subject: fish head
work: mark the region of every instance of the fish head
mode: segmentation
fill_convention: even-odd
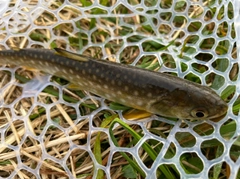
[[[201,86],[201,89],[196,90],[192,89],[191,90],[181,89],[176,89],[159,98],[154,101],[156,102],[151,103],[149,111],[162,116],[168,117],[172,117],[181,119],[200,120],[212,119],[220,117],[225,115],[228,109],[228,105],[212,90],[210,88]]]

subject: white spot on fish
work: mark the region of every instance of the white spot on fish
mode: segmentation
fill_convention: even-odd
[[[134,95],[137,96],[139,95],[139,92],[138,91],[134,91]]]
[[[105,97],[109,99],[110,97],[111,99],[111,95],[107,94],[105,94]]]
[[[119,81],[117,82],[120,87],[122,84],[122,83],[123,82]]]
[[[45,65],[48,66],[49,66],[48,62],[45,62]]]
[[[124,87],[125,91],[128,91],[129,87],[128,89],[128,86],[126,86]]]
[[[81,82],[86,86],[89,85],[85,82]]]
[[[133,99],[133,97],[129,95],[128,94],[127,98],[132,101]]]
[[[113,79],[111,82],[112,85],[115,85],[115,81]]]
[[[143,104],[143,102],[141,101],[137,101],[137,105],[142,106]]]
[[[104,88],[108,89],[108,87],[105,83],[103,86]]]
[[[85,76],[86,72],[85,70],[84,70],[82,70],[82,74],[84,74]]]
[[[56,65],[55,68],[58,72],[59,70],[59,69]],[[41,65],[42,65],[42,64],[41,63]]]
[[[119,100],[123,103],[126,103],[126,100],[125,99],[121,99]]]
[[[98,78],[94,75],[93,74],[93,79],[96,80]]]
[[[108,83],[110,79],[109,78],[109,77],[106,76],[105,79]]]
[[[120,95],[123,93],[121,91],[117,91],[117,94]]]
[[[147,97],[152,97],[152,93],[149,92],[147,95]]]
[[[66,74],[68,74],[66,70],[64,69],[62,69],[62,72]]]
[[[79,79],[80,79],[80,77],[77,73],[76,77]]]
[[[73,74],[74,74],[73,70],[71,69],[69,69],[70,73]]]

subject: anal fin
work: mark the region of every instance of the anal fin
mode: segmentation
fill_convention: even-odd
[[[67,86],[68,89],[75,90],[80,90],[81,89],[80,86],[72,83],[69,83]]]

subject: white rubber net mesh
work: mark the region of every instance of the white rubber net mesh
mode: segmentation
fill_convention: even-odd
[[[1,50],[17,47],[24,48],[48,48],[60,47],[78,53],[90,56],[165,72],[171,73],[183,78],[210,86],[228,103],[229,109],[226,116],[218,121],[195,121],[171,119],[167,119],[153,115],[142,120],[126,120],[121,107],[102,98],[76,90],[70,90],[65,87],[66,81],[34,71],[12,66],[5,65],[0,67],[0,177],[5,178],[239,178],[240,153],[239,84],[238,74],[239,68],[239,12],[239,1],[215,0],[211,1],[135,0],[96,1],[80,0],[19,0],[9,1],[0,0],[0,46]],[[139,113],[130,112],[131,118],[138,118]],[[130,132],[132,131],[140,135],[139,140]]]

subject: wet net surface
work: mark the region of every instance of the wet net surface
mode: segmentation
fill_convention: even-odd
[[[83,91],[66,89],[67,81],[35,71],[5,64],[0,69],[0,177],[5,178],[75,178],[216,178],[239,178],[240,155],[240,120],[238,116],[239,110],[239,53],[239,1],[136,1],[84,1],[31,1],[27,1],[0,1],[0,46],[1,50],[17,47],[24,48],[51,48],[58,47],[89,56],[168,73],[211,87],[228,103],[229,109],[225,117],[218,121],[196,121],[169,119],[153,115],[149,117],[143,114],[145,118],[139,121],[134,119],[138,118],[141,112],[128,110],[124,107]],[[131,116],[132,120],[126,120],[127,116]]]

